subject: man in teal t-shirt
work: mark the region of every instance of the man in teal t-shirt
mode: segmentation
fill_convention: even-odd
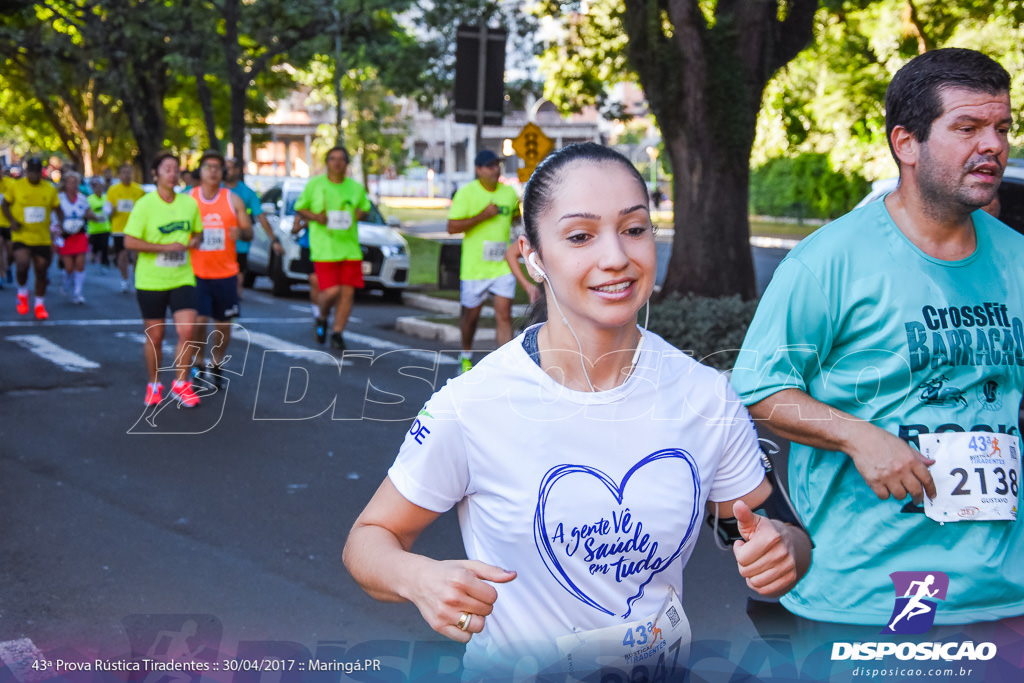
[[[918,56],[896,74],[886,94],[887,136],[901,174],[898,188],[881,200],[854,211],[802,241],[781,264],[759,305],[731,378],[753,416],[792,441],[788,473],[792,500],[815,545],[811,570],[781,603],[798,617],[825,622],[872,625],[876,634],[924,633],[933,625],[991,621],[1024,614],[1024,530],[1015,517],[1021,501],[1018,414],[1024,383],[1024,281],[1020,276],[1024,238],[980,209],[995,197],[1007,159],[1011,114],[1008,72],[989,58],[972,50],[944,49]],[[926,587],[933,603],[904,613],[895,599],[906,597],[910,581]]]
[[[328,151],[326,157],[327,173],[311,179],[296,202],[294,211],[309,223],[310,251],[320,290],[319,307],[320,312],[315,321],[315,337],[318,343],[325,343],[328,317],[334,309],[331,345],[333,349],[343,351],[345,347],[342,335],[352,309],[355,289],[363,287],[362,256],[358,233],[358,221],[367,216],[371,208],[365,189],[361,184],[346,176],[350,158],[347,149],[337,146]]]
[[[462,352],[460,356],[463,373],[471,367],[472,345],[483,304],[489,294],[493,295],[497,341],[500,346],[511,339],[511,306],[515,293],[516,281],[505,258],[505,253],[509,243],[511,226],[519,211],[518,197],[512,188],[500,182],[501,166],[499,157],[493,151],[485,150],[476,155],[475,164],[476,180],[460,188],[455,194],[450,208],[447,229],[450,234],[463,233],[460,274],[461,328]]]

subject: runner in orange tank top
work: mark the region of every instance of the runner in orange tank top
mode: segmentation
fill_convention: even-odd
[[[236,283],[239,270],[236,253],[236,240],[252,238],[252,227],[242,199],[221,185],[224,167],[224,158],[218,151],[210,150],[202,155],[199,166],[200,184],[190,191],[198,203],[203,224],[203,241],[199,248],[191,250],[191,259],[196,278],[197,320],[196,328],[197,356],[194,362],[193,373],[199,393],[223,387],[223,369],[227,347],[231,337],[232,319],[240,314],[238,293]],[[211,361],[208,367],[204,367],[203,354],[209,341]],[[212,336],[207,340],[207,323],[212,319],[214,323]]]

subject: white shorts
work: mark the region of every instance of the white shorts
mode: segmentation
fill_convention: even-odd
[[[482,280],[462,280],[460,284],[460,303],[467,308],[475,308],[483,304],[489,294],[514,300],[516,287],[516,280],[514,274],[508,273],[497,278]]]

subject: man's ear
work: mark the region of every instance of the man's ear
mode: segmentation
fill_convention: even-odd
[[[901,167],[905,165],[915,166],[920,152],[921,144],[909,130],[902,126],[895,126],[892,131],[890,139],[894,153],[899,160]]]

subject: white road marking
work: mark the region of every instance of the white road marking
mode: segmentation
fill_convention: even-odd
[[[393,342],[354,332],[345,331],[344,336],[346,342],[354,341],[359,344],[364,344],[376,350],[393,351],[403,351],[412,357],[444,365],[458,365],[460,361],[453,357],[438,352],[421,349],[413,349]],[[350,348],[352,344],[346,343]]]
[[[301,305],[303,304],[291,304],[290,309],[306,313],[310,316],[313,316],[312,310],[309,304]],[[364,321],[359,317],[350,315],[349,320],[350,323],[355,323],[360,324]],[[313,323],[313,318],[311,317],[305,319],[308,323]]]
[[[99,364],[60,346],[39,335],[17,335],[7,337],[7,340],[15,343],[43,359],[53,363],[65,370],[71,372],[80,372],[100,368]]]
[[[344,337],[349,353],[359,354],[360,351],[403,351],[411,357],[442,365],[456,365],[459,361],[453,357],[422,349],[412,349],[390,341],[354,332],[346,331]],[[267,334],[249,331],[249,338],[251,342],[266,349],[275,351],[289,357],[310,360],[318,364],[337,365],[337,358],[322,349],[306,347]],[[365,348],[354,347],[353,343],[360,345]]]
[[[140,344],[145,344],[149,341],[143,332],[117,332],[113,335],[117,338],[124,339]],[[176,351],[176,346],[175,342],[165,337],[162,347],[162,351],[165,355],[169,353],[172,354]]]
[[[458,365],[458,360],[450,355],[428,350],[413,348],[372,336],[346,330],[344,337],[352,353],[367,350],[384,352],[401,351],[414,358],[441,365]],[[17,335],[6,338],[68,370],[77,372],[100,367],[100,365],[62,348],[38,335]],[[307,347],[266,334],[246,329],[248,338],[254,344],[294,358],[311,359],[316,363],[337,366],[337,359],[324,349]],[[72,326],[87,326],[142,325],[139,319],[124,320],[93,320],[59,321],[53,325]],[[246,323],[309,323],[309,318],[242,318],[237,321],[240,326]],[[143,332],[117,331],[113,336],[141,344],[147,342]],[[165,337],[163,351],[174,353],[175,347],[172,339]],[[13,326],[8,323],[0,323],[0,327]],[[352,344],[358,344],[364,348],[354,348]],[[174,326],[169,320],[167,326]]]
[[[248,335],[251,342],[265,349],[279,353],[287,357],[311,361],[317,364],[326,365],[334,367],[338,366],[339,359],[320,349],[311,349],[273,336],[268,334],[250,331]]]
[[[51,327],[79,327],[102,326],[142,326],[142,320],[138,318],[131,318],[127,319],[102,319],[80,320],[51,320],[44,323],[40,323],[33,321],[0,321],[0,328],[22,327],[31,326],[35,329]],[[243,325],[247,323],[276,323],[297,324],[301,323],[308,324],[312,322],[308,316],[300,318],[296,317],[289,318],[277,317],[242,317],[235,320],[237,324]],[[167,325],[173,325],[172,321],[168,320]]]

